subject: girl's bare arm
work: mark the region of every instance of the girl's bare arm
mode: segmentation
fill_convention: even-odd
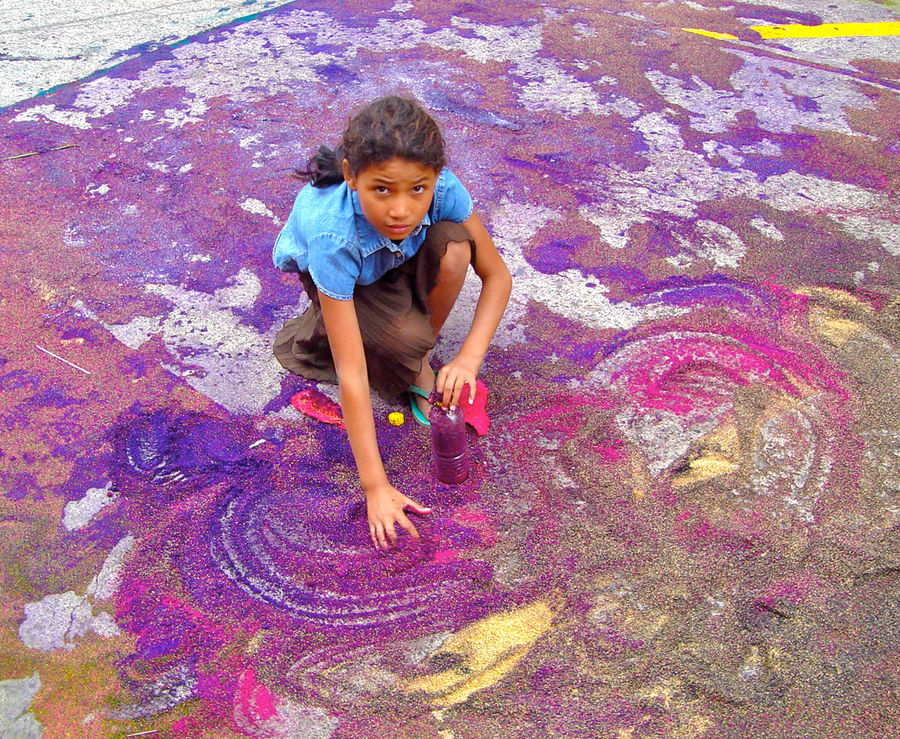
[[[370,534],[375,547],[386,548],[396,540],[395,523],[399,525],[415,538],[419,538],[418,532],[403,510],[408,507],[418,513],[425,513],[429,510],[399,492],[388,480],[377,444],[366,362],[354,301],[335,300],[319,292],[320,305],[339,382],[341,407],[351,447],[359,474],[362,488],[366,495]]]
[[[442,404],[455,406],[465,385],[470,385],[470,400],[474,398],[476,377],[507,305],[511,291],[511,276],[491,237],[482,223],[477,213],[473,212],[464,225],[475,242],[475,260],[473,267],[482,283],[482,289],[477,303],[472,326],[457,356],[439,371],[436,385],[439,393],[443,393]]]

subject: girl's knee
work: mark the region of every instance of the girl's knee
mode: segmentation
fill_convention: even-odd
[[[472,251],[470,241],[449,241],[446,246],[446,251],[440,263],[440,272],[451,275],[464,275],[472,259]]]

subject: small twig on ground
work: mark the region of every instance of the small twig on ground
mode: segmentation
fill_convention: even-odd
[[[93,374],[91,372],[42,347],[39,345],[35,344],[36,348],[44,353],[61,361],[77,370],[89,375]]]
[[[78,143],[70,143],[67,144],[43,150],[36,151],[5,157],[3,161],[7,161],[24,158],[46,153],[70,148],[77,147]]]
[[[133,737],[147,736],[153,734],[158,734],[158,730],[148,730],[150,731],[145,731],[126,735],[126,739]]]

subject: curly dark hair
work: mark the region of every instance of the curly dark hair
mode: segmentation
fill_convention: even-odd
[[[350,119],[339,146],[335,151],[323,146],[308,160],[305,171],[296,171],[297,175],[310,180],[313,186],[321,188],[343,182],[342,161],[346,158],[354,176],[368,167],[396,157],[421,164],[440,172],[445,163],[444,140],[439,128],[433,119],[414,99],[400,96],[390,96],[376,99]]]

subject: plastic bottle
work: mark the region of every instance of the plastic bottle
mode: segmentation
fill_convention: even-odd
[[[435,402],[430,410],[429,417],[433,450],[433,468],[437,479],[444,483],[451,484],[461,483],[468,477],[469,471],[465,424],[462,409],[458,406],[454,409],[445,409]]]

